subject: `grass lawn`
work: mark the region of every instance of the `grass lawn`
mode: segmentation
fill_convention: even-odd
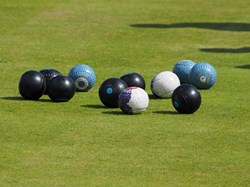
[[[208,1],[194,0],[128,0],[124,1],[106,0],[56,0],[52,1],[16,0],[0,0],[0,87],[0,186],[143,186],[250,186],[250,145],[249,130],[250,122],[250,42],[250,4],[245,0],[212,0]],[[201,90],[202,104],[198,111],[191,115],[183,115],[176,113],[170,99],[156,99],[151,97],[150,82],[154,75],[162,71],[172,71],[174,64],[182,59],[189,59],[198,62],[204,61],[213,65],[217,70],[218,80],[210,90]],[[76,94],[71,101],[63,103],[52,103],[47,95],[36,101],[23,100],[18,92],[18,82],[21,75],[28,70],[40,70],[44,68],[54,68],[66,75],[75,64],[89,64],[95,71],[98,80],[95,85],[89,92]],[[150,96],[150,104],[146,112],[140,115],[125,115],[118,109],[110,109],[103,106],[98,96],[98,88],[104,80],[111,77],[119,77],[128,72],[139,72],[145,79],[147,92]]]

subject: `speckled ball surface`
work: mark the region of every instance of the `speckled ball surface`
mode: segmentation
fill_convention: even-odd
[[[118,103],[119,107],[124,113],[129,114],[138,114],[144,112],[147,108],[149,104],[149,99],[148,95],[145,90],[139,87],[128,87],[121,92],[118,99]]]
[[[95,85],[96,81],[96,75],[93,69],[89,66],[85,64],[79,64],[75,66],[70,70],[70,71],[68,75],[74,82],[76,89],[76,91],[81,92],[81,91],[84,92],[88,91]]]
[[[174,65],[173,71],[178,77],[180,80],[181,84],[188,83],[189,83],[189,73],[192,68],[196,63],[190,60],[182,60],[178,62]]]
[[[191,71],[190,69],[189,78],[190,83],[197,87],[199,89],[210,89],[216,82],[217,78],[217,74],[215,68],[210,64],[206,62],[201,62],[192,67]]]

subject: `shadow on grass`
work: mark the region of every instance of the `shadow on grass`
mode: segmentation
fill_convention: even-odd
[[[227,22],[221,23],[223,22],[195,22],[193,23],[180,23],[166,24],[148,23],[136,24],[132,24],[130,25],[131,27],[144,28],[166,29],[183,28],[196,28],[203,29],[218,30],[225,31],[244,32],[249,32],[250,30],[250,24],[248,23]]]
[[[205,52],[221,53],[250,53],[250,47],[243,47],[241,48],[201,48],[200,51]]]
[[[141,115],[141,113],[135,114],[126,114],[121,111],[105,111],[101,113],[104,113],[102,114],[115,115],[127,115],[134,116]],[[165,114],[172,115],[184,115],[186,114],[181,114],[175,111],[155,111],[152,113],[158,114],[162,114],[167,115]]]
[[[159,114],[163,114],[166,115],[164,114],[177,115],[181,115],[176,111],[154,111],[153,113]]]
[[[162,99],[158,97],[153,94],[148,94],[150,100],[151,99]]]
[[[81,107],[89,108],[98,109],[103,109],[108,108],[103,105],[93,104],[89,104],[87,105],[81,105]]]
[[[9,96],[7,97],[1,97],[2,100],[7,100],[20,101],[24,101],[26,100],[19,96]]]
[[[48,99],[38,99],[40,100],[36,100],[34,101],[41,102],[52,102],[52,100]],[[53,103],[55,103],[54,101]]]
[[[158,100],[167,100],[172,98],[162,98],[158,97],[153,94],[148,94],[149,98],[150,99],[155,100],[153,99]]]
[[[2,100],[19,101],[27,101],[42,102],[51,102],[51,100],[49,99],[45,99],[33,100],[29,100],[22,98],[24,97],[16,96],[9,96],[7,97],[1,97]]]
[[[234,66],[237,68],[246,69],[250,69],[250,64],[245,64],[247,65]]]
[[[134,116],[141,115],[141,113],[135,114],[126,114],[121,111],[105,111],[101,113],[104,113],[102,114],[115,115],[125,115]],[[175,111],[155,111],[152,113],[158,114],[162,114],[167,115],[165,114],[174,115],[179,115],[181,114]]]
[[[115,110],[111,111],[108,109],[111,109],[105,106],[100,104],[101,105],[97,104],[88,104],[86,105],[81,105],[81,107],[95,109],[102,109],[102,112],[100,113],[111,115],[123,115],[125,114],[121,111],[113,111]],[[103,111],[104,110],[106,111]],[[110,111],[107,111],[108,110]]]
[[[132,116],[136,116],[141,115],[144,113],[140,113],[128,114],[121,111],[106,111],[102,112],[103,114],[114,115],[119,115]]]
[[[121,111],[104,111],[101,113],[111,115],[127,115],[125,114]]]

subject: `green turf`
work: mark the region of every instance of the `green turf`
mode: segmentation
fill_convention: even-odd
[[[250,34],[250,3],[245,0],[234,1],[230,0],[191,1],[179,0],[128,0],[124,1],[106,0],[56,0],[52,1],[14,0],[0,0],[0,86],[0,186],[155,186],[250,186],[250,158],[249,154],[250,96],[250,46],[249,42]],[[204,61],[211,63],[217,69],[218,81],[210,90],[201,90],[202,104],[199,110],[193,115],[181,115],[176,113],[170,100],[151,98],[149,108],[141,115],[125,115],[118,109],[104,108],[98,97],[98,89],[102,82],[109,77],[119,77],[125,73],[134,71],[143,75],[146,81],[146,90],[151,96],[150,81],[154,75],[162,71],[171,70],[176,62],[183,59],[190,59],[197,62]],[[25,71],[32,69],[54,68],[67,75],[71,67],[80,63],[88,64],[96,71],[97,81],[93,89],[86,93],[78,93],[68,103],[52,103],[46,95],[38,101],[24,101],[18,93],[18,80]]]

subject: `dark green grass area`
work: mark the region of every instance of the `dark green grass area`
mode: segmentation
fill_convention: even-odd
[[[223,1],[145,0],[130,0],[124,1],[104,0],[34,1],[0,0],[0,81],[1,85],[0,94],[0,186],[160,186],[250,186],[249,130],[250,120],[250,67],[250,41],[250,8],[248,1]],[[212,64],[217,70],[218,80],[210,90],[201,90],[202,104],[198,111],[191,115],[182,115],[175,112],[170,99],[157,99],[153,97],[150,88],[150,82],[154,75],[162,71],[172,71],[174,64],[182,59],[189,59],[198,62],[204,61]],[[73,66],[80,63],[89,64],[95,71],[98,80],[92,90],[85,93],[76,93],[73,99],[65,103],[52,103],[47,95],[36,101],[27,101],[22,99],[18,92],[18,80],[25,71],[32,69],[54,68],[66,75]],[[98,88],[104,80],[111,77],[119,77],[128,72],[139,72],[146,80],[146,90],[150,97],[150,103],[146,112],[140,115],[125,115],[118,109],[109,109],[103,106],[98,97]]]

